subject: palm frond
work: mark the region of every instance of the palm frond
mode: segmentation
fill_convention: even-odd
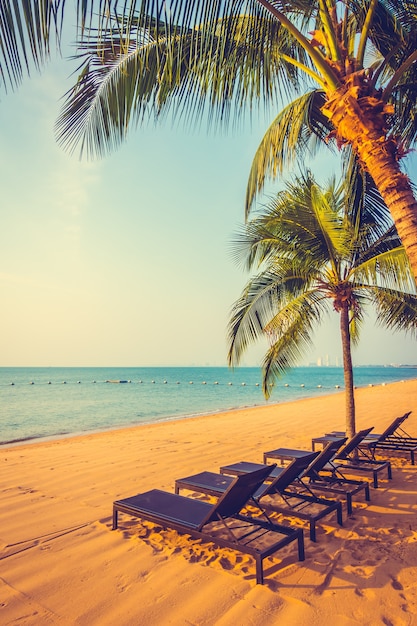
[[[40,0],[36,2],[0,2],[0,72],[1,84],[7,89],[14,89],[20,84],[24,74],[30,75],[32,69],[39,70],[49,56],[51,50],[50,45],[53,40],[59,47],[62,25],[62,16],[65,0]]]
[[[369,255],[367,259],[360,262],[355,268],[353,273],[356,280],[366,281],[367,285],[373,285],[394,288],[403,293],[412,293],[416,291],[415,283],[408,258],[402,246],[394,247],[384,246],[384,242],[381,240],[380,250],[375,246],[373,255]]]
[[[176,3],[169,14],[164,11],[165,3],[143,1],[134,18],[130,17],[127,28],[120,18],[94,37],[94,31],[90,32],[90,37],[79,42],[77,56],[80,60],[79,75],[76,85],[66,95],[66,100],[56,126],[59,142],[72,151],[79,142],[89,156],[111,150],[124,139],[130,121],[142,121],[146,115],[158,118],[170,112],[188,123],[207,119],[209,124],[227,125],[234,110],[235,120],[263,104],[266,108],[300,87],[300,67],[310,67],[309,57],[295,39],[256,2],[196,2],[188,11],[183,2]],[[245,7],[249,12],[245,14],[236,12]]]
[[[250,345],[264,336],[264,328],[265,322],[275,310],[276,298],[274,291],[274,281],[267,275],[250,281],[243,291],[241,296],[235,303],[232,310],[231,317],[228,327],[228,336],[229,342],[228,361],[229,365],[233,366],[238,364],[241,357]]]
[[[263,190],[266,180],[273,180],[286,169],[290,167],[297,158],[301,160],[307,156],[313,156],[332,130],[327,118],[321,113],[321,108],[324,103],[324,93],[320,90],[313,90],[301,96],[286,106],[274,120],[266,132],[255,154],[252,164],[247,185],[245,211],[247,217],[258,194]]]
[[[367,237],[372,233],[372,238],[384,236],[393,223],[392,218],[384,201],[375,186],[373,179],[364,171],[360,167],[352,151],[345,149],[344,156],[344,175],[341,181],[345,200],[345,213],[347,218],[352,224],[357,232],[361,228],[361,239],[364,239],[365,245],[369,244]]]
[[[317,292],[311,291],[303,294],[291,303],[290,307],[278,313],[271,322],[268,328],[272,343],[265,355],[262,365],[263,380],[262,384],[265,397],[269,398],[275,381],[292,367],[299,364],[300,360],[312,346],[314,331],[321,322],[326,309],[326,301],[318,296]]]
[[[277,315],[277,311],[285,311],[290,302],[295,300],[306,291],[311,283],[311,276],[301,275],[294,271],[291,263],[282,262],[280,274],[275,267],[262,272],[249,281],[238,300],[234,303],[228,328],[229,349],[228,356],[228,361],[230,365],[238,364],[241,357],[250,344],[266,336],[266,327],[272,332],[271,324]]]
[[[389,118],[390,126],[390,135],[394,137],[401,137],[401,148],[404,155],[410,150],[417,140],[417,114],[416,110],[417,94],[417,61],[408,70],[394,88],[391,95],[390,102],[394,107],[394,114]],[[415,44],[417,49],[417,39]]]
[[[340,262],[350,255],[352,251],[352,235],[350,226],[343,218],[342,208],[343,206],[341,193],[330,183],[325,194],[318,185],[312,185],[311,190],[311,205],[313,210],[321,233],[321,237],[325,243],[327,253],[327,257],[335,271],[339,272]]]
[[[86,62],[79,67],[79,74],[76,86],[66,94],[66,101],[56,122],[55,129],[58,143],[71,153],[80,145],[80,155],[86,153],[88,157],[95,155],[101,157],[124,141],[134,108],[138,76],[141,81],[143,99],[141,107],[136,110],[137,119],[144,118],[147,102],[153,102],[156,96],[157,77],[151,74],[150,67],[147,72],[140,72],[146,61],[143,54],[139,54],[135,45],[125,54],[114,54],[114,41],[110,46],[102,49],[101,53],[102,57],[87,57]],[[152,41],[146,46],[152,49]],[[149,49],[146,54],[150,54]]]
[[[415,338],[417,338],[417,296],[414,294],[406,294],[396,291],[379,289],[374,295],[374,300],[376,305],[378,324],[390,330],[404,332],[411,334]]]
[[[355,307],[350,309],[349,322],[349,327],[350,339],[352,346],[358,346],[360,341],[361,331],[364,321],[364,303],[360,294],[355,294]]]

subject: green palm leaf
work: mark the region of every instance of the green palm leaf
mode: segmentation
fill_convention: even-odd
[[[378,320],[384,327],[394,331],[409,332],[415,339],[417,336],[417,329],[416,325],[417,311],[417,297],[413,294],[401,294],[394,290],[387,290],[379,289],[374,296]]]
[[[267,130],[255,154],[249,176],[246,195],[246,207],[245,212],[247,217],[258,193],[262,191],[266,180],[273,180],[276,176],[294,163],[295,159],[302,159],[307,156],[313,156],[332,129],[327,118],[320,112],[324,102],[324,93],[320,90],[314,90],[307,93],[292,102],[282,110]]]
[[[40,0],[36,2],[0,2],[0,73],[1,81],[6,89],[10,86],[13,90],[19,85],[25,73],[29,75],[32,67],[38,70],[44,64],[50,53],[50,43],[53,38],[59,45],[62,23],[60,17],[60,11],[63,4],[62,0]]]

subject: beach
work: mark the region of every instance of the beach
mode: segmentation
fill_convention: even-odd
[[[311,439],[331,430],[344,430],[344,392],[331,395],[86,435],[1,448],[0,558],[0,619],[2,624],[153,625],[233,626],[242,625],[327,626],[380,625],[397,626],[417,624],[417,468],[406,458],[392,457],[393,480],[381,479],[379,489],[371,488],[371,502],[356,498],[352,517],[345,516],[342,528],[331,515],[318,523],[316,544],[305,534],[306,560],[298,563],[294,544],[265,561],[265,585],[256,585],[254,561],[247,555],[200,542],[125,515],[120,515],[119,528],[112,532],[112,501],[156,488],[173,492],[175,479],[205,470],[218,471],[221,465],[242,460],[262,463],[262,452],[279,447],[311,449]],[[410,435],[417,436],[417,380],[356,389],[357,429],[374,426],[375,432],[382,432],[393,418],[412,410],[405,426]],[[297,525],[296,520],[287,518],[284,523]]]

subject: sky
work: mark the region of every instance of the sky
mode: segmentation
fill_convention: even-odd
[[[101,161],[87,162],[65,152],[55,142],[53,129],[63,94],[71,84],[71,67],[64,59],[52,62],[44,73],[26,79],[16,93],[0,94],[0,162],[2,198],[0,241],[0,283],[1,295],[0,366],[222,366],[227,364],[227,325],[231,308],[249,277],[235,262],[231,253],[231,241],[244,221],[244,200],[247,178],[254,153],[267,127],[265,119],[224,134],[206,132],[206,128],[196,131],[166,123],[133,129],[125,145]],[[381,330],[369,310],[360,344],[353,352],[354,364],[417,364],[416,340],[407,335]],[[337,314],[326,319],[314,338],[314,347],[299,365],[328,360],[331,364],[342,363]],[[324,152],[312,163],[316,172],[332,174],[337,159]],[[256,346],[242,361],[242,365],[260,365],[265,346]],[[417,159],[413,158],[411,170],[416,171]]]

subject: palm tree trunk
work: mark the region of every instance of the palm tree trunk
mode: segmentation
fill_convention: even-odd
[[[390,212],[395,225],[410,262],[414,277],[417,284],[417,202],[414,196],[408,177],[400,171],[399,163],[379,141],[363,145],[358,152],[360,158],[373,180]]]
[[[346,422],[346,435],[349,439],[356,433],[355,417],[355,405],[354,394],[353,371],[351,352],[351,344],[349,322],[349,310],[348,306],[344,306],[340,312],[340,325],[342,345],[343,361],[344,374],[345,392]]]
[[[332,93],[322,110],[324,114],[329,117],[336,130],[338,144],[348,143],[359,158],[360,163],[373,179],[390,212],[410,262],[414,277],[417,284],[417,204],[409,179],[401,170],[399,164],[399,146],[397,141],[386,136],[385,117],[389,111],[382,100],[374,96],[357,96],[366,91],[365,87],[352,84],[349,88],[345,86]]]

